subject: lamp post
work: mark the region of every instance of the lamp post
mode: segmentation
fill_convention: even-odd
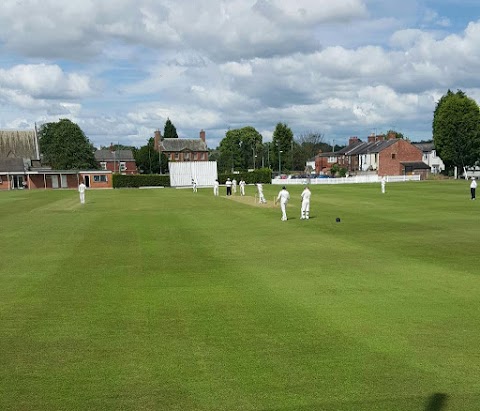
[[[252,148],[253,164],[253,169],[257,168],[256,167],[256,159],[255,150],[253,146]]]
[[[281,153],[283,153],[283,151],[281,150],[279,150],[279,178],[281,175]]]

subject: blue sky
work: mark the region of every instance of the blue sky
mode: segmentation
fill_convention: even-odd
[[[194,2],[179,0],[122,0],[112,1],[3,0],[0,14],[0,129],[27,129],[42,123],[67,118],[78,123],[96,147],[114,142],[142,146],[170,117],[181,137],[196,138],[201,129],[206,130],[208,147],[215,148],[229,129],[253,125],[268,142],[278,121],[287,123],[297,136],[311,132],[321,133],[326,141],[346,142],[351,135],[365,139],[369,134],[395,129],[415,141],[431,138],[431,124],[436,101],[449,89],[461,89],[478,102],[480,97],[480,18],[475,1],[357,0],[198,0]]]

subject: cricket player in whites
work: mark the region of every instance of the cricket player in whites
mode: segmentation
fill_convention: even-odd
[[[241,196],[245,196],[245,188],[246,182],[242,179],[244,178],[242,178],[239,183],[240,190]]]
[[[259,203],[261,203],[265,204],[267,202],[264,196],[263,189],[263,185],[261,183],[257,183],[257,189],[259,201]]]
[[[308,187],[306,185],[301,195],[302,202],[301,205],[301,219],[309,219],[310,200],[311,196],[311,192]]]
[[[85,204],[85,196],[86,186],[83,181],[78,185],[78,190],[80,197],[80,202],[81,204]]]
[[[290,198],[290,195],[285,186],[283,186],[281,191],[279,193],[275,202],[275,203],[279,201],[280,201],[281,210],[282,212],[282,216],[281,221],[287,221],[286,207],[288,202]]]

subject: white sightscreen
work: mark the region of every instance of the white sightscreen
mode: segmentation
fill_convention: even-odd
[[[192,179],[196,178],[198,186],[212,186],[218,177],[217,168],[217,161],[195,161],[191,162],[169,162],[170,185],[173,187],[192,186]]]

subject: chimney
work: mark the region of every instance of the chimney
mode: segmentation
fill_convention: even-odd
[[[204,143],[206,142],[205,131],[202,129],[200,132],[200,138]]]
[[[357,143],[359,141],[358,137],[354,136],[353,136],[349,138],[349,145],[351,145]]]
[[[157,129],[154,133],[154,150],[159,151],[160,151],[160,142],[162,139],[161,132],[158,130]]]
[[[376,138],[377,141],[384,141],[385,139],[385,135],[383,134],[379,135],[377,135]]]
[[[376,141],[376,137],[374,133],[373,133],[369,135],[368,138],[368,143],[374,143]]]

